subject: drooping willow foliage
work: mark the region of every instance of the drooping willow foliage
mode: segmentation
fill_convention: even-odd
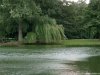
[[[34,32],[31,32],[27,33],[27,34],[25,38],[25,41],[23,42],[28,43],[36,43],[36,34]]]
[[[56,21],[55,20],[50,18],[46,16],[44,17],[40,17],[40,19],[39,19],[37,24],[35,28],[35,30],[37,37],[37,41],[40,43],[59,43],[63,38],[64,40],[64,29],[62,25],[57,25]]]

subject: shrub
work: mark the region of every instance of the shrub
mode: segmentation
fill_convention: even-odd
[[[27,34],[25,38],[25,42],[28,43],[36,43],[36,34],[34,32],[31,32],[27,33]]]

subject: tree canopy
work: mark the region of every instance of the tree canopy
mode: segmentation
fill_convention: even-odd
[[[75,38],[76,39],[84,39],[89,38],[87,39],[96,38],[100,38],[100,29],[99,31],[100,25],[100,15],[99,17],[100,11],[100,1],[98,0],[90,0],[90,4],[86,4],[85,0],[79,0],[78,2],[74,2],[63,0],[0,0],[0,37],[3,38],[5,37],[10,38],[15,38],[19,40],[17,41],[23,41],[23,39],[27,36],[28,38],[32,34],[36,35],[36,39],[38,42],[42,42],[46,43],[55,41],[55,42],[60,39],[60,40],[65,37],[66,38],[71,39]]]

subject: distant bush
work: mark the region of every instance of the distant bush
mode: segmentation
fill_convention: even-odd
[[[36,43],[36,34],[34,32],[31,32],[27,33],[27,34],[25,38],[24,42],[29,43]]]

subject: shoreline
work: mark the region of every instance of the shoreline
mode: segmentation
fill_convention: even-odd
[[[12,46],[16,46],[16,47],[24,45],[26,46],[29,45],[61,45],[67,47],[100,47],[100,39],[71,39],[67,40],[64,40],[60,43],[62,44],[51,44],[53,43],[49,44],[45,44],[41,43],[42,44],[34,43],[22,43],[22,44],[16,41],[12,42],[0,43],[0,47],[5,46],[9,46],[7,47]]]

